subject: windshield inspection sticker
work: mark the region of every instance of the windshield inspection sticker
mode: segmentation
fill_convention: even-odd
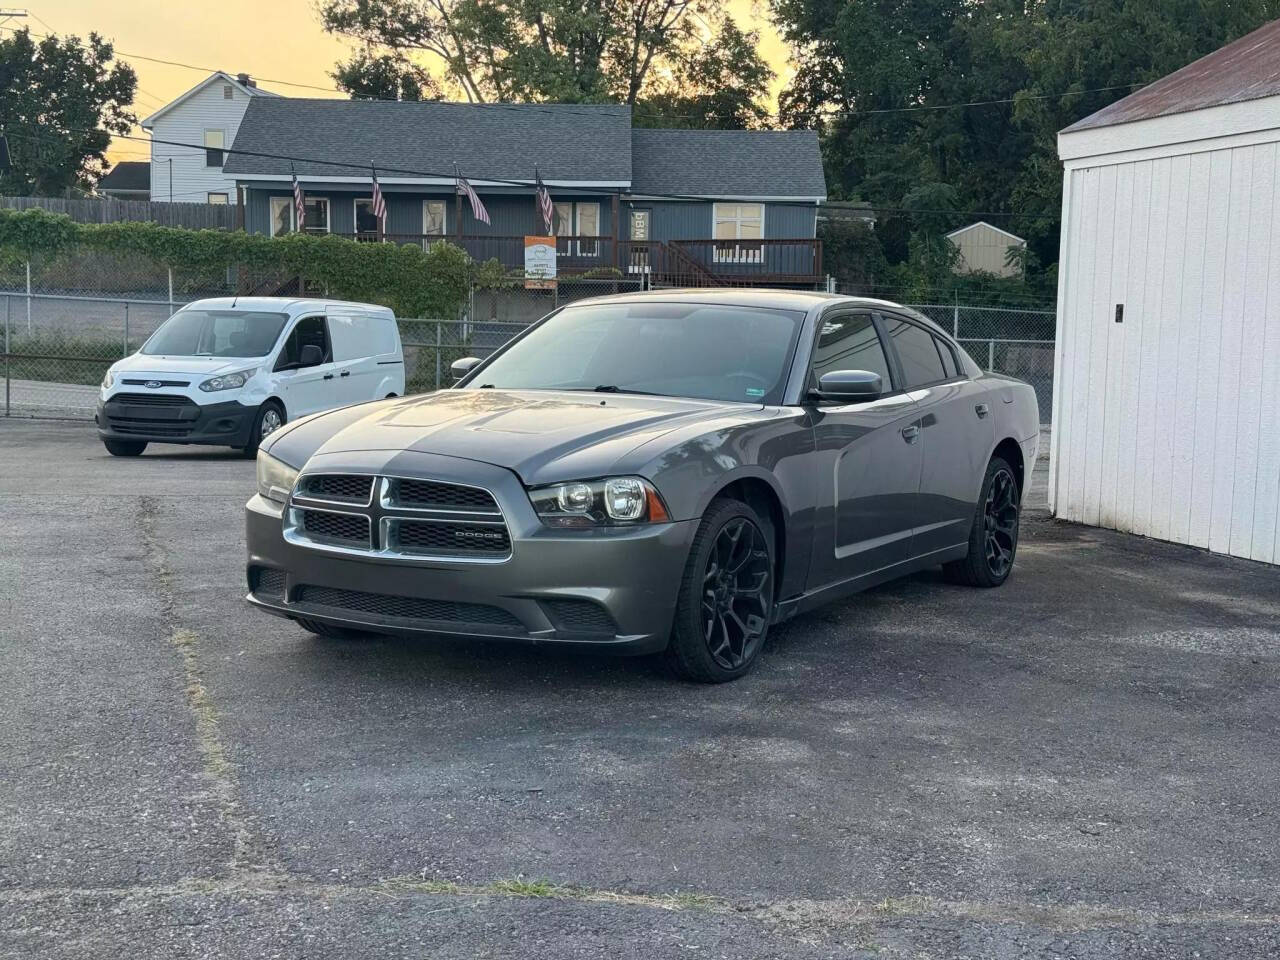
[[[763,388],[746,388],[746,395],[751,398],[760,398],[764,396],[766,392]]]

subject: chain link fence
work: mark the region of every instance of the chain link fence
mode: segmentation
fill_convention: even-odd
[[[191,300],[234,293],[239,278],[234,275],[182,276],[141,258],[85,250],[80,258],[0,264],[0,297],[3,301],[3,394],[0,412],[3,416],[93,418],[102,377],[113,362],[135,351],[170,314]],[[643,278],[568,279],[547,290],[511,285],[473,289],[463,315],[456,319],[400,319],[408,393],[427,392],[451,385],[450,364],[463,356],[485,357],[560,305],[591,297],[642,289]],[[951,332],[983,369],[1010,374],[1031,383],[1038,395],[1042,424],[1050,421],[1053,373],[1055,316],[1052,310],[929,303],[912,306]]]

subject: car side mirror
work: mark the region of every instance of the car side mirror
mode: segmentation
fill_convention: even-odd
[[[883,380],[880,374],[865,370],[840,370],[828,372],[820,377],[817,393],[817,399],[838,401],[848,403],[865,402],[877,399],[884,393]]]
[[[324,357],[323,352],[320,347],[314,344],[306,344],[301,349],[299,359],[298,366],[302,368],[320,365],[323,361]]]
[[[452,362],[450,366],[450,371],[451,375],[455,381],[461,380],[477,365],[481,362],[481,358],[475,357],[463,357]]]

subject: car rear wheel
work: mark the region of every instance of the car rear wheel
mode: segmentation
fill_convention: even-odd
[[[132,441],[112,439],[103,439],[104,448],[113,456],[122,457],[135,457],[141,455],[149,444],[145,441]]]
[[[704,516],[694,538],[678,598],[675,624],[666,656],[675,673],[687,679],[709,683],[727,682],[741,677],[754,667],[766,640],[773,604],[774,574],[773,544],[767,526],[749,506],[736,500],[720,500],[713,503]]]
[[[1020,516],[1020,492],[1013,470],[1002,457],[994,457],[989,463],[976,509],[966,557],[943,565],[944,573],[952,582],[978,587],[993,587],[1001,585],[1011,572],[1017,548]]]

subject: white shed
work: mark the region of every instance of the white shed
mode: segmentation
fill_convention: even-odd
[[[1280,564],[1280,196],[1280,21],[1276,21],[1080,121],[1058,134],[1059,154],[1065,164],[1049,495],[1050,507],[1058,517]]]

